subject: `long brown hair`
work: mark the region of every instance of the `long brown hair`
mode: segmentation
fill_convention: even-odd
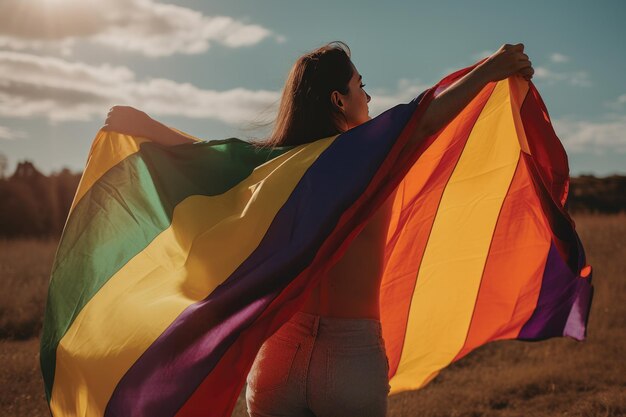
[[[347,95],[349,82],[353,75],[353,68],[350,57],[350,48],[343,42],[334,40],[298,58],[291,69],[285,83],[277,115],[272,132],[267,139],[260,141],[251,140],[250,143],[262,147],[270,147],[305,144],[319,139],[341,133],[344,129],[340,123],[340,117],[344,115],[331,103],[330,94],[335,90]]]

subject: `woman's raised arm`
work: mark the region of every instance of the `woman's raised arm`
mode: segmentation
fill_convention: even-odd
[[[416,143],[437,132],[455,118],[485,86],[488,82],[499,81],[513,75],[521,76],[527,80],[531,79],[534,72],[527,55],[523,53],[524,44],[515,45],[505,44],[486,60],[454,83],[432,100],[425,112],[417,129],[407,146],[411,149]]]
[[[178,132],[155,120],[150,117],[144,112],[129,106],[113,106],[108,113],[105,123],[101,130],[112,131],[128,135],[144,137],[166,146],[171,146],[186,143],[192,143],[196,141]]]

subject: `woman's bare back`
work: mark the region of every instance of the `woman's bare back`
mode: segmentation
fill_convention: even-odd
[[[380,319],[379,300],[379,292],[383,269],[384,247],[395,194],[395,190],[373,216],[359,234],[351,243],[344,255],[321,280],[319,285],[312,292],[301,311],[307,312],[323,316],[353,318],[369,318]]]

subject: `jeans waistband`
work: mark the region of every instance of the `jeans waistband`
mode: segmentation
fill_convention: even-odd
[[[288,323],[296,324],[299,327],[314,331],[318,329],[322,332],[326,333],[362,331],[373,332],[380,335],[382,332],[382,328],[380,320],[368,318],[340,318],[336,317],[322,316],[306,312],[298,311],[290,319]]]

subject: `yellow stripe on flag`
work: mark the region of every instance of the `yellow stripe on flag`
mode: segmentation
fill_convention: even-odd
[[[392,393],[423,386],[435,376],[439,370],[449,364],[462,347],[466,337],[491,240],[500,209],[513,176],[520,154],[520,150],[512,113],[507,79],[497,84],[485,107],[478,118],[459,160],[442,196],[418,275],[408,319],[406,336],[397,372],[390,381]]]
[[[143,137],[138,137],[112,132],[100,130],[92,143],[87,162],[70,209],[70,214],[75,206],[84,196],[94,183],[104,175],[107,171],[126,158],[139,150],[140,144],[151,140]],[[174,128],[169,128],[195,141],[201,141],[200,139]],[[95,154],[100,156],[98,160],[93,160],[91,156]]]
[[[97,134],[90,150],[84,172],[82,176],[72,203],[68,216],[73,212],[74,208],[96,181],[102,177],[107,171],[126,158],[139,150],[140,144],[149,140],[149,139],[100,130]],[[99,155],[99,159],[93,159],[93,155]]]

